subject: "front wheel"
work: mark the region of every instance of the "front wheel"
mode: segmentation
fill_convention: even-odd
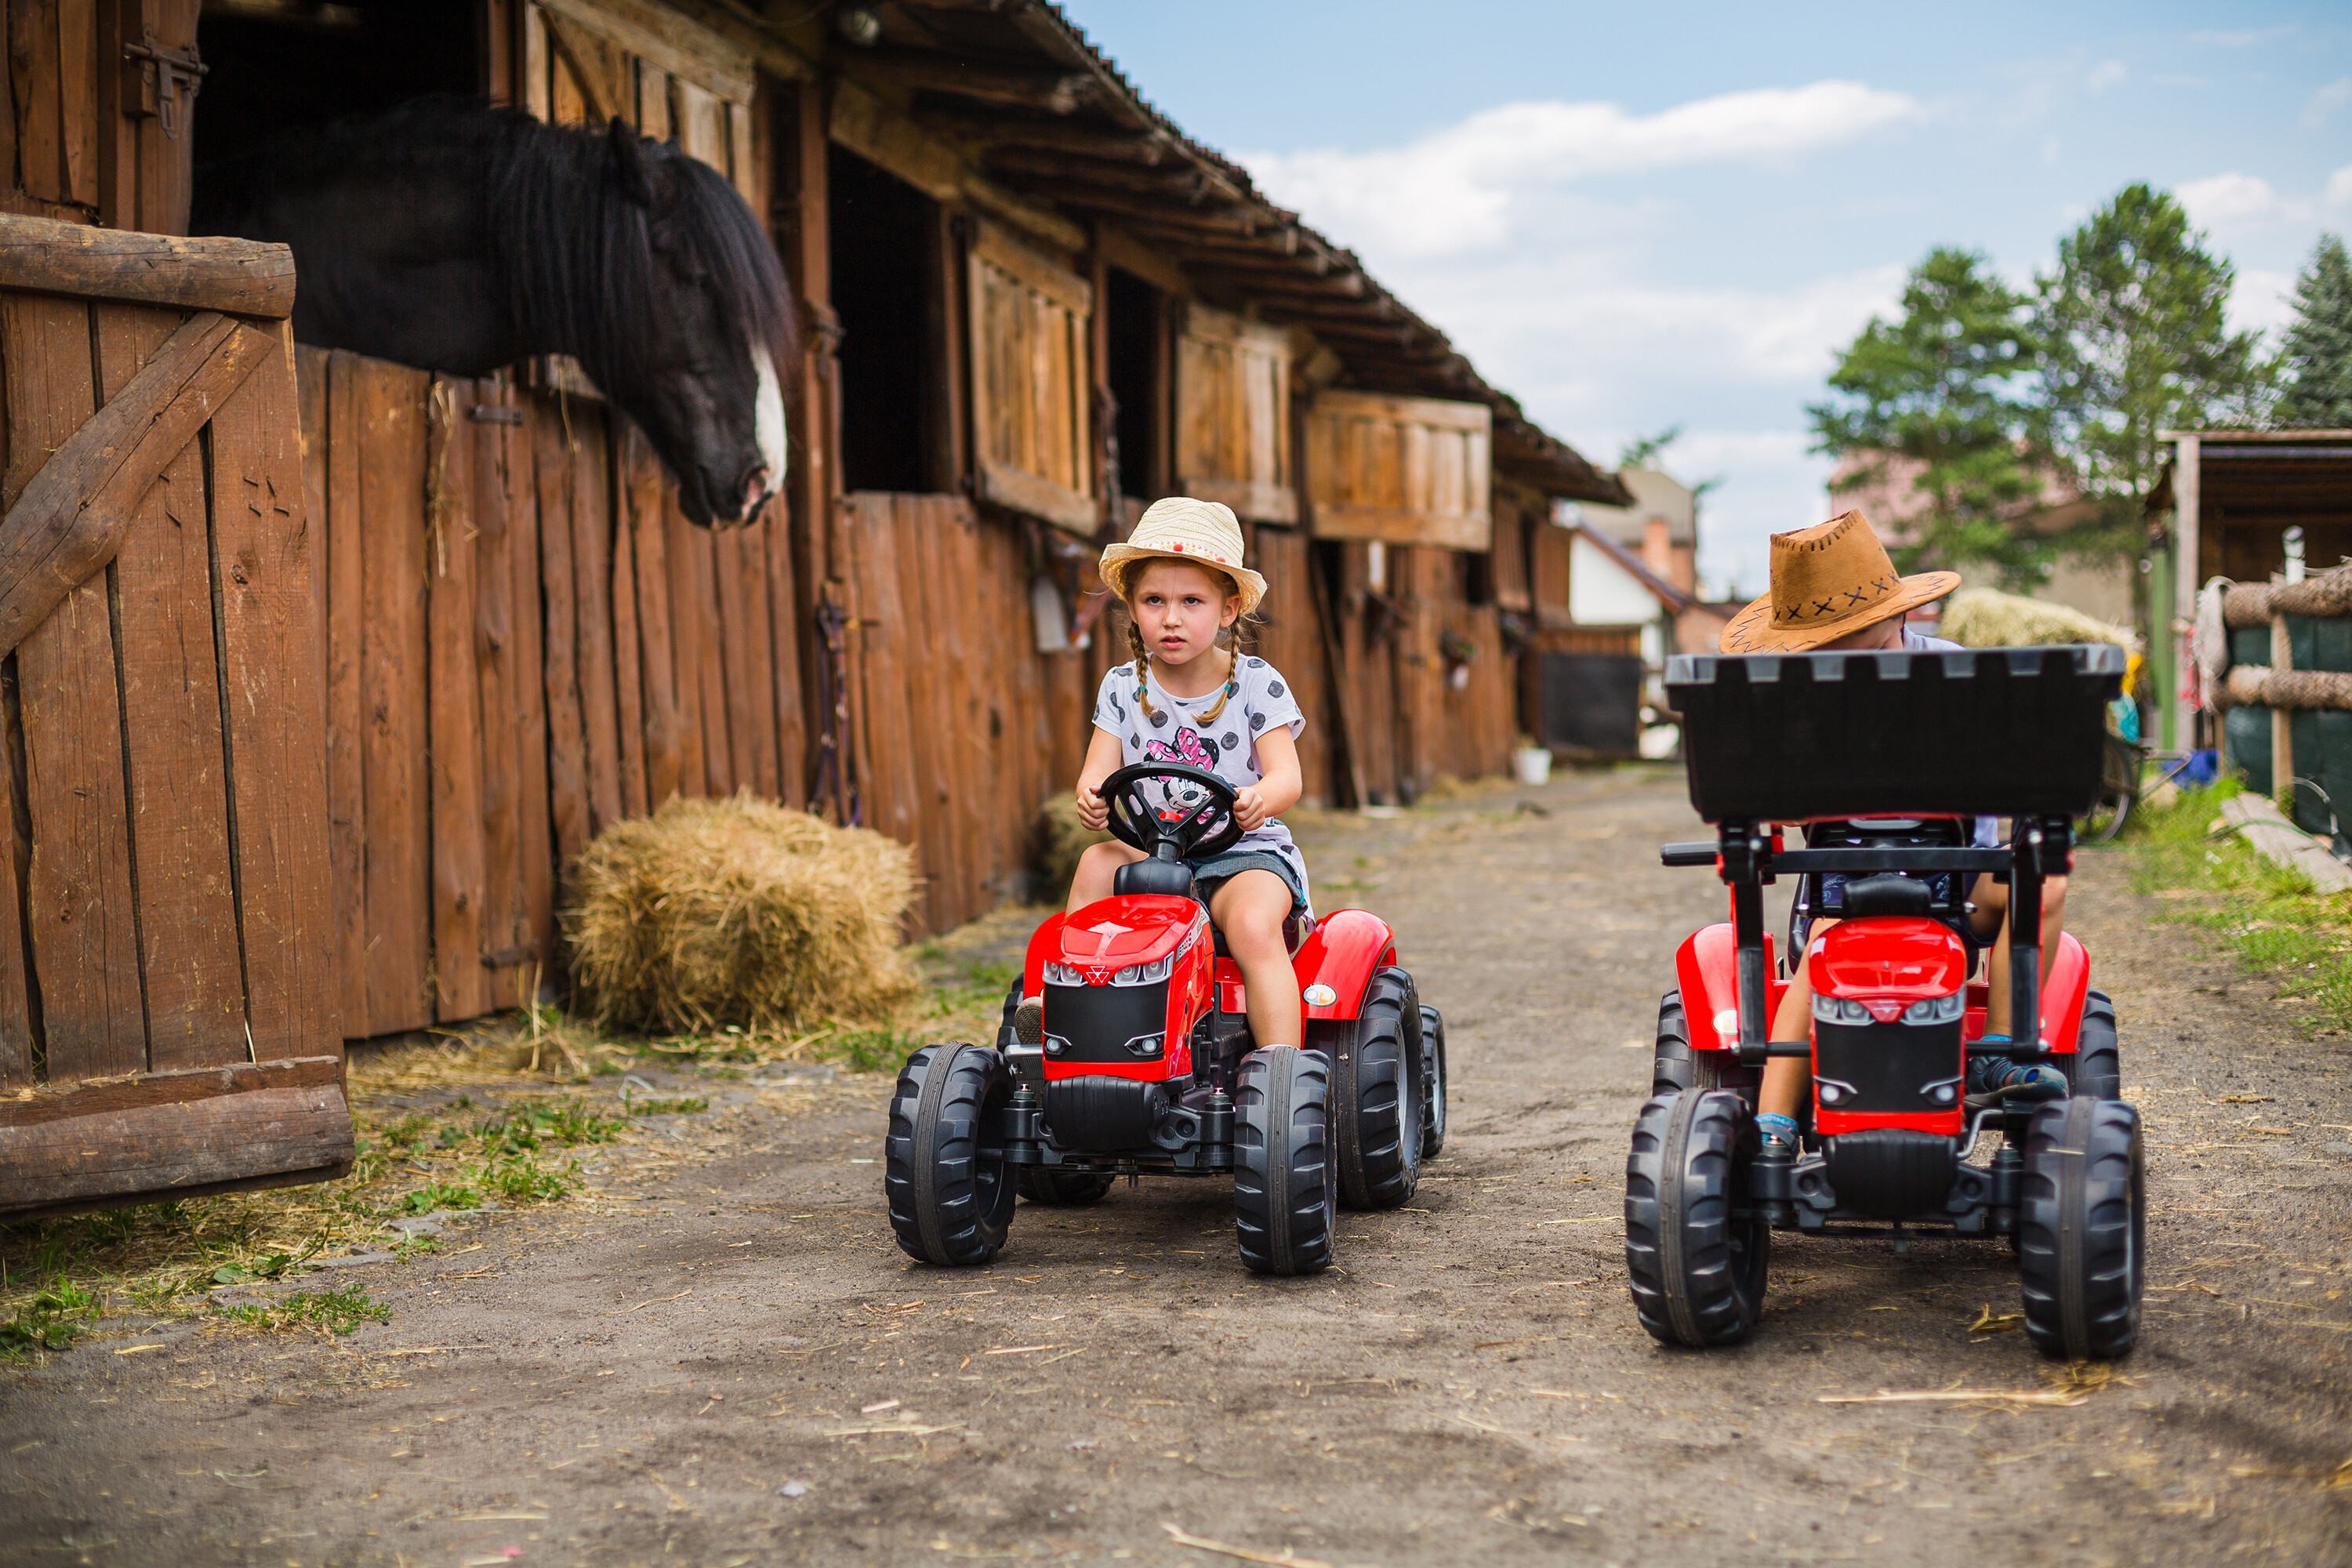
[[[2029,1122],[2024,1156],[2023,1198],[2019,1214],[2018,1248],[2026,1328],[2034,1345],[2047,1356],[2073,1360],[2120,1358],[2135,1346],[2144,1286],[2144,1163],[2138,1114],[2124,1101],[2079,1095],[2039,1109]]]
[[[1253,1273],[1298,1275],[1318,1272],[1332,1263],[1338,1185],[1329,1136],[1329,1063],[1324,1056],[1286,1045],[1253,1051],[1242,1061],[1234,1093],[1234,1170],[1237,1237],[1243,1259]]]
[[[1413,980],[1406,971],[1391,966],[1378,970],[1368,987],[1350,1037],[1339,1041],[1331,1064],[1340,1194],[1347,1206],[1357,1210],[1394,1208],[1410,1199],[1416,1188],[1423,1152],[1422,1016]]]
[[[940,1266],[974,1266],[991,1262],[1006,1240],[1016,1194],[1013,1172],[1004,1160],[999,1115],[1012,1096],[1012,1077],[999,1051],[969,1044],[952,1043],[922,1047],[911,1055],[899,1076],[890,1105],[885,1148],[885,1186],[890,1221],[898,1244],[911,1257]]]
[[[1697,1348],[1738,1343],[1748,1336],[1759,1316],[1769,1258],[1770,1229],[1760,1216],[1736,1214],[1747,1203],[1747,1172],[1756,1142],[1748,1107],[1738,1095],[1727,1091],[1687,1090],[1658,1094],[1646,1102],[1637,1120],[1627,1169],[1625,1246],[1632,1295],[1643,1329],[1664,1343]]]
[[[2087,994],[2077,1036],[2077,1047],[2071,1065],[2070,1078],[2073,1093],[2102,1100],[2119,1100],[2122,1094],[2116,1021],[2113,1001],[2104,993],[2094,989]]]

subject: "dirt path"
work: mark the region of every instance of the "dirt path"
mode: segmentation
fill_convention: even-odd
[[[2085,856],[2076,921],[2123,1016],[2126,1083],[2151,1123],[2151,1311],[2144,1349],[2077,1405],[1821,1404],[1822,1394],[2053,1388],[2017,1331],[1969,1332],[1981,1310],[2014,1311],[2015,1275],[1996,1246],[1789,1242],[1777,1252],[1769,1316],[1749,1347],[1701,1356],[1654,1348],[1627,1306],[1619,1244],[1622,1166],[1673,942],[1722,908],[1706,874],[1657,868],[1654,844],[1696,832],[1676,782],[1613,774],[1317,830],[1308,844],[1324,904],[1360,900],[1391,916],[1426,996],[1446,1011],[1455,1071],[1452,1143],[1407,1211],[1342,1217],[1340,1270],[1302,1282],[1253,1280],[1235,1258],[1228,1194],[1205,1182],[1124,1187],[1091,1212],[1023,1211],[998,1267],[953,1275],[912,1266],[889,1244],[877,1188],[884,1081],[718,1085],[729,1142],[706,1163],[633,1151],[603,1175],[610,1201],[475,1219],[434,1258],[352,1270],[394,1314],[341,1340],[270,1337],[192,1327],[100,1340],[0,1382],[0,1561],[30,1563],[932,1563],[963,1559],[1227,1563],[1165,1531],[1332,1563],[1679,1563],[1796,1558],[1895,1563],[2320,1563],[2352,1559],[2352,1489],[2326,1484],[2352,1450],[2352,1048],[2302,1039],[2291,1018],[2126,887],[2120,856]]]

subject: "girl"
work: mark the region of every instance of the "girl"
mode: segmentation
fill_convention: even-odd
[[[1101,830],[1108,816],[1099,784],[1121,767],[1150,762],[1181,762],[1212,772],[1234,787],[1243,838],[1227,850],[1193,865],[1195,887],[1243,973],[1252,1034],[1257,1046],[1304,1045],[1300,994],[1286,941],[1285,925],[1310,910],[1304,862],[1277,815],[1299,799],[1303,783],[1294,739],[1305,730],[1305,718],[1285,679],[1265,660],[1239,652],[1235,634],[1264,595],[1265,578],[1243,566],[1244,545],[1237,520],[1226,505],[1187,498],[1167,498],[1147,509],[1129,542],[1104,550],[1101,576],[1128,605],[1132,661],[1106,674],[1094,714],[1095,731],[1076,792],[1080,817],[1090,829]],[[1145,857],[1117,841],[1093,846],[1083,854],[1071,889],[1070,912],[1111,894],[1117,868]]]

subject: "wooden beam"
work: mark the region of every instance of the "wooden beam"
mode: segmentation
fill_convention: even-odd
[[[1031,189],[1057,199],[1074,189],[1091,188],[1115,193],[1131,192],[1190,202],[1208,197],[1223,201],[1234,200],[1234,193],[1212,184],[1200,172],[1183,167],[1145,168],[1024,149],[997,147],[983,154],[990,172],[1020,188]]]
[[[1139,238],[1180,247],[1202,258],[1220,255],[1257,258],[1289,256],[1302,253],[1300,230],[1293,225],[1277,229],[1263,229],[1245,235],[1203,233],[1164,226],[1155,221],[1160,209],[1156,208],[1125,226]]]
[[[278,320],[289,316],[296,291],[295,266],[289,246],[226,237],[184,238],[0,213],[0,288],[206,310]]]
[[[1038,119],[997,115],[940,105],[919,105],[912,117],[928,131],[991,147],[1012,147],[1047,150],[1150,167],[1181,163],[1184,156],[1171,138],[1155,132],[1140,135],[1112,133],[1055,119]]]
[[[847,74],[888,82],[904,89],[1067,115],[1096,99],[1097,84],[1092,74],[1077,72],[1036,72],[973,64],[943,54],[875,52],[840,56]]]
[[[1133,218],[1183,234],[1222,234],[1250,236],[1261,231],[1255,215],[1245,208],[1237,211],[1215,212],[1154,201],[1139,195],[1076,187],[1057,188],[1053,198],[1063,205]]]
[[[1362,273],[1353,272],[1321,275],[1271,268],[1239,267],[1223,261],[1200,264],[1202,271],[1209,277],[1253,295],[1288,296],[1305,300],[1362,300],[1368,296],[1368,283]]]

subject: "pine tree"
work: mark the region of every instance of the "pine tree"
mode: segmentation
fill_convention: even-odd
[[[1864,473],[1879,473],[1898,456],[1921,465],[1914,485],[1926,505],[1913,523],[1911,541],[1895,552],[1905,569],[1979,561],[1994,565],[2011,587],[2030,586],[2046,578],[2053,555],[2049,544],[2016,521],[2019,507],[2037,488],[2020,447],[2031,416],[2025,399],[2037,357],[2021,296],[2002,282],[1981,254],[1938,247],[1912,270],[1902,297],[1902,316],[1895,321],[1874,319],[1847,349],[1830,379],[1833,400],[1809,407],[1818,450],[1864,460]]]
[[[2285,426],[2352,428],[2352,260],[2340,236],[2323,235],[2295,288],[2296,320],[2286,332],[2282,357],[2294,376],[2280,403],[2277,422]]]

